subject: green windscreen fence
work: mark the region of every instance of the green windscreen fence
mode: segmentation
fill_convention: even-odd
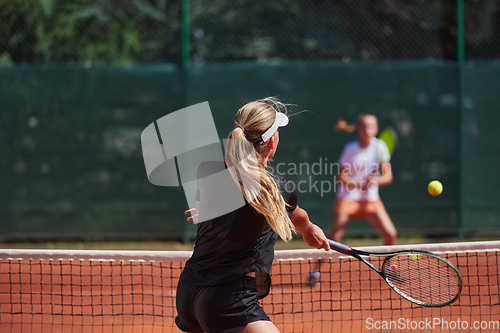
[[[395,182],[381,190],[381,196],[400,234],[415,234],[431,236],[458,235],[460,228],[468,236],[479,234],[490,235],[497,231],[500,210],[499,177],[496,171],[500,151],[499,106],[500,65],[490,63],[467,65],[460,70],[453,62],[422,62],[397,63],[290,63],[285,65],[227,64],[180,69],[172,66],[98,67],[87,69],[62,66],[17,66],[0,69],[0,143],[3,154],[0,164],[1,207],[0,240],[27,239],[188,239],[194,237],[196,225],[186,222],[183,210],[188,208],[182,187],[158,187],[149,183],[143,161],[140,137],[142,130],[157,119],[187,106],[208,100],[221,141],[233,127],[233,115],[246,102],[267,96],[277,96],[286,102],[296,104],[289,125],[280,132],[280,145],[270,168],[295,183],[300,206],[307,210],[312,221],[329,231],[332,218],[331,210],[335,198],[336,162],[345,143],[357,139],[356,135],[334,132],[333,127],[339,117],[353,124],[360,113],[373,113],[378,117],[380,129],[391,126],[398,132],[399,140],[392,161]],[[364,222],[353,222],[348,225],[348,235],[370,235],[376,232]],[[438,178],[445,187],[441,197],[431,197],[427,192],[427,183]]]
[[[500,65],[477,64],[464,67],[463,75],[464,98],[463,113],[463,125],[464,136],[463,163],[464,167],[463,178],[463,202],[462,206],[463,212],[464,228],[466,232],[472,233],[490,230],[492,234],[497,234],[500,226],[500,192],[498,188],[500,181],[500,175],[498,171],[498,166],[500,155],[500,132],[497,127],[500,122],[500,96],[496,91],[500,85]]]

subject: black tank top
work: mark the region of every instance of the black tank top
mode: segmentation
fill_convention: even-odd
[[[244,206],[227,214],[199,223],[197,227],[197,235],[193,255],[187,262],[180,278],[187,284],[199,286],[207,286],[224,284],[236,280],[249,273],[255,274],[260,299],[268,295],[270,286],[270,278],[269,274],[274,256],[274,245],[278,236],[270,227],[264,217],[256,212],[251,205],[246,202]],[[290,218],[297,205],[297,194],[292,184],[282,177],[272,174],[284,199],[290,206],[285,207]],[[205,162],[200,165],[198,175],[207,174],[206,169],[210,169],[209,174],[215,172],[214,167],[220,171],[225,168],[224,162]],[[198,199],[201,207],[204,199],[202,194]],[[202,189],[198,189],[198,193],[206,193]]]

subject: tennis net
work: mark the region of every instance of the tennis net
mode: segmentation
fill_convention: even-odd
[[[475,242],[359,248],[366,251],[389,251],[403,249],[421,249],[441,254],[457,265],[464,277],[464,290],[459,300],[450,306],[439,308],[424,308],[402,299],[383,282],[378,275],[356,259],[334,252],[315,250],[297,250],[277,251],[271,273],[273,281],[271,294],[262,301],[262,306],[281,332],[445,332],[456,331],[462,332],[500,332],[500,277],[499,258],[500,242]],[[134,251],[0,250],[0,332],[180,332],[174,324],[176,287],[181,270],[191,252]],[[320,258],[322,262],[317,284],[309,284],[310,272],[315,270]],[[368,259],[380,268],[384,257]]]

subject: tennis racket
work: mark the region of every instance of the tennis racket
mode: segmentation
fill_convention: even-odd
[[[332,249],[339,252],[353,257],[361,261],[379,274],[394,291],[404,298],[419,305],[429,307],[441,307],[452,304],[458,299],[463,289],[463,279],[461,274],[457,267],[448,260],[438,255],[425,251],[413,250],[389,252],[382,252],[374,253],[353,249],[343,244],[330,240],[328,241]],[[381,269],[376,268],[373,264],[360,256],[387,256],[382,265]]]
[[[391,157],[397,145],[398,140],[398,136],[396,131],[392,127],[388,126],[383,130],[379,133],[378,138],[382,140],[386,144],[390,154]]]

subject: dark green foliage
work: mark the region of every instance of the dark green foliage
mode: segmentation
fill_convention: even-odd
[[[298,0],[189,0],[190,44],[191,62],[195,64],[242,61],[311,61],[341,59],[347,62],[353,60],[378,61],[421,59],[441,59],[454,60],[457,56],[457,16],[455,0],[386,1],[378,0],[337,1],[323,0],[312,1]],[[93,63],[101,63],[127,65],[139,63],[181,63],[181,1],[155,0],[0,0],[0,64],[19,63],[86,63],[88,67]],[[500,14],[500,5],[494,0],[465,0],[465,59],[496,59],[500,57]]]
[[[177,2],[134,0],[0,0],[0,60],[4,63],[84,63],[88,61],[95,63],[107,63],[128,65],[138,62],[175,62],[180,48],[179,11],[180,6]]]

